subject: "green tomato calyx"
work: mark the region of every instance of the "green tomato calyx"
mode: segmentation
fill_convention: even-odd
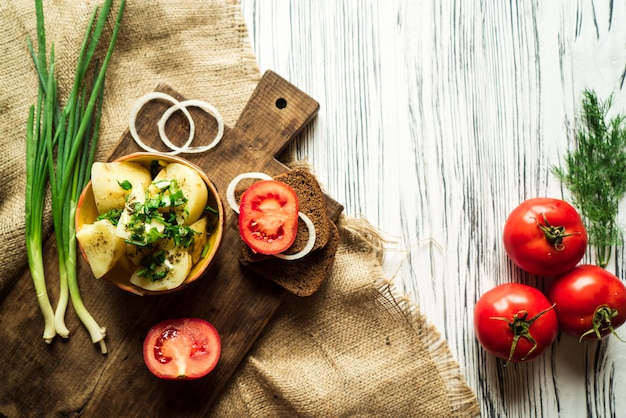
[[[529,313],[525,310],[520,310],[514,315],[512,319],[504,317],[492,317],[489,319],[500,320],[507,322],[513,335],[509,356],[504,365],[505,367],[512,359],[520,338],[525,338],[533,345],[524,356],[519,360],[524,361],[536,350],[538,344],[530,332],[530,328],[535,321],[550,310],[554,308],[555,304],[554,304],[538,313],[529,319],[528,318]]]
[[[612,308],[605,304],[597,307],[594,313],[592,324],[592,328],[581,335],[578,342],[580,342],[589,335],[595,334],[598,340],[603,339],[605,331],[609,331],[617,338],[621,341],[626,343],[616,332],[612,324],[611,319],[615,317],[619,314],[618,310]]]
[[[556,250],[560,251],[564,249],[563,239],[566,237],[576,235],[581,232],[566,233],[566,230],[564,226],[554,226],[549,223],[546,216],[542,213],[543,220],[544,224],[536,220],[537,225],[541,230],[543,232],[546,239]]]

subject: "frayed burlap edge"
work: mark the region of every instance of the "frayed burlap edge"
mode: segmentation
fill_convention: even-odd
[[[476,396],[465,380],[460,366],[453,356],[447,342],[435,326],[420,312],[419,308],[408,295],[401,294],[391,279],[383,277],[374,284],[380,294],[401,310],[415,331],[421,338],[447,389],[450,404],[455,417],[472,417],[480,415],[480,408]],[[379,230],[375,227],[365,218],[353,218],[342,214],[337,224],[341,232],[349,239],[351,244],[360,248],[365,252],[371,253],[378,263],[382,265],[386,240],[382,236]]]
[[[257,83],[261,80],[262,74],[257,62],[257,58],[252,46],[247,24],[242,14],[240,0],[231,0],[231,5],[230,16],[234,24],[234,28],[239,37],[241,48],[240,55],[242,67],[246,75],[250,77],[250,81]]]

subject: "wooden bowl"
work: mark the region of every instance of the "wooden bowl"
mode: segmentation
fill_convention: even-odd
[[[213,230],[208,237],[210,246],[208,253],[195,264],[182,284],[174,288],[160,291],[146,290],[130,282],[130,278],[137,268],[125,256],[106,274],[102,278],[120,288],[138,295],[154,295],[170,293],[182,289],[201,278],[214,259],[221,243],[225,227],[225,216],[223,203],[213,183],[198,166],[182,158],[175,156],[168,156],[155,153],[140,152],[127,155],[116,159],[117,162],[126,161],[140,162],[148,167],[155,159],[169,163],[178,163],[188,166],[197,172],[206,184],[208,192],[208,199],[207,204],[218,210],[218,216],[213,226]],[[83,225],[93,223],[99,215],[93,195],[91,180],[82,192],[78,202],[75,220],[76,232],[80,231]],[[79,248],[84,259],[88,260],[79,242]]]

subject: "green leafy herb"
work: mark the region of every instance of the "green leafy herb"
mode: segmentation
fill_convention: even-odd
[[[144,277],[148,278],[152,281],[158,281],[163,279],[168,275],[168,270],[163,267],[165,263],[166,259],[166,252],[163,250],[159,250],[146,257],[142,260],[142,266],[137,272],[138,277]]]
[[[121,182],[118,181],[118,183],[122,189],[126,191],[130,191],[132,189],[132,185],[129,180],[125,180]]]
[[[204,210],[206,212],[210,213],[214,215],[219,215],[219,214],[218,210],[209,205],[207,205]]]
[[[127,205],[130,214],[130,218],[125,226],[130,235],[126,242],[141,247],[149,246],[162,239],[172,239],[175,245],[179,245],[188,249],[193,243],[194,236],[197,232],[183,224],[184,219],[178,217],[176,210],[181,208],[188,200],[180,188],[176,180],[159,180],[152,183],[155,187],[157,194],[146,194],[145,203],[137,202]]]
[[[586,89],[583,93],[581,121],[581,126],[577,132],[577,145],[575,150],[568,152],[565,158],[565,167],[553,167],[553,171],[571,192],[573,203],[579,210],[585,222],[590,242],[596,248],[596,264],[605,268],[611,256],[613,246],[622,244],[622,229],[616,223],[619,202],[626,191],[626,135],[625,116],[621,113],[609,119],[608,114],[612,104],[612,96],[605,101],[600,101],[594,91]]]
[[[105,213],[98,216],[96,220],[101,220],[105,219],[110,221],[113,225],[117,226],[118,223],[121,215],[123,211],[123,209],[111,209],[111,210]]]

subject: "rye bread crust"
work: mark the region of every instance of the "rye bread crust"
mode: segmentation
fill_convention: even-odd
[[[300,259],[291,261],[287,261],[274,257],[252,263],[241,260],[242,264],[259,275],[276,283],[297,296],[309,296],[315,293],[325,281],[329,275],[333,266],[340,239],[339,233],[335,224],[329,220],[330,237],[327,243],[323,248],[313,251],[306,256]]]

